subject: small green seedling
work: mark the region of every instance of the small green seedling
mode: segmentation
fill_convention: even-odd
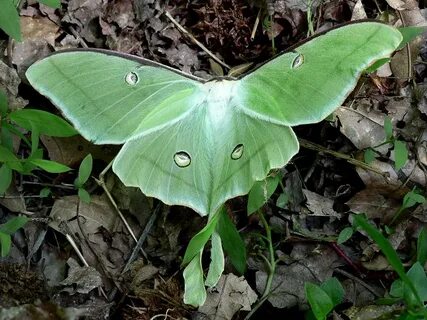
[[[427,256],[426,244],[421,242],[426,240],[427,234],[425,229],[421,232],[418,240],[417,257],[418,261],[414,263],[407,273],[398,255],[390,243],[388,239],[383,236],[380,231],[375,228],[363,215],[353,215],[354,226],[364,230],[377,244],[388,261],[400,278],[392,284],[390,292],[390,299],[385,299],[389,303],[394,303],[402,300],[406,303],[406,308],[402,312],[400,319],[414,320],[417,319],[426,319],[427,315],[427,309],[423,306],[427,301],[427,277],[424,268],[422,264],[425,263]]]
[[[78,177],[75,179],[74,184],[75,187],[78,191],[78,195],[81,200],[86,203],[89,203],[91,199],[90,195],[84,187],[84,185],[90,177],[91,171],[92,173],[93,161],[92,157],[89,153],[82,161],[79,167],[78,173]]]
[[[333,276],[324,282],[319,286],[310,282],[306,282],[304,286],[307,299],[311,308],[311,309],[306,318],[308,319],[325,320],[330,313],[335,307],[343,302],[344,297],[345,293],[344,289],[339,281]]]
[[[386,137],[386,140],[382,143],[375,147],[366,149],[364,153],[364,161],[368,164],[375,160],[377,153],[375,149],[383,145],[388,144],[392,144],[393,146],[395,161],[395,169],[400,170],[406,163],[408,159],[408,152],[406,144],[404,141],[396,139],[393,134],[393,127],[390,118],[386,116],[384,119],[384,129]]]
[[[17,7],[20,1],[16,0],[0,0],[0,28],[9,36],[17,41],[22,41],[20,20],[19,13]],[[60,0],[39,0],[39,2],[53,8],[60,8],[61,5]]]
[[[337,241],[337,244],[342,244],[349,240],[352,236],[354,232],[354,228],[352,227],[346,227],[339,233]]]
[[[11,237],[17,230],[21,228],[28,222],[28,218],[24,216],[19,216],[14,218],[13,218],[8,221],[0,226],[0,256],[3,257],[7,256],[9,254],[11,246]]]
[[[422,204],[426,202],[426,198],[417,191],[419,190],[413,189],[404,196],[401,207],[399,209],[395,214],[393,218],[390,223],[390,225],[392,225],[404,214],[405,210],[414,206],[418,204]]]
[[[23,174],[30,174],[34,169],[39,168],[51,173],[61,173],[70,170],[67,166],[53,161],[42,159],[43,155],[43,150],[38,147],[40,134],[61,137],[68,137],[78,133],[68,123],[61,118],[44,111],[32,109],[26,109],[10,111],[8,107],[6,95],[0,91],[0,195],[4,194],[12,182],[13,171]],[[28,157],[23,159],[18,158],[15,154],[13,146],[13,142],[14,136],[25,142],[31,151]],[[31,139],[29,140],[22,134],[23,128],[31,133]]]

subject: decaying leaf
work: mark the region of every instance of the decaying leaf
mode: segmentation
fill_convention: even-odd
[[[291,259],[286,259],[286,265],[278,265],[274,276],[272,286],[273,290],[268,300],[275,308],[289,308],[298,305],[301,307],[305,306],[306,300],[304,289],[304,283],[308,281],[315,283],[321,282],[332,276],[334,268],[341,264],[338,257],[334,251],[328,247],[321,245],[317,246],[313,245],[297,244],[294,247],[290,256]],[[267,278],[267,274],[263,271],[257,271],[256,276],[257,291],[263,292]]]
[[[70,268],[68,273],[68,277],[59,284],[66,287],[61,290],[71,293],[69,294],[79,293],[86,294],[98,287],[102,286],[102,281],[101,276],[95,268],[89,266],[87,267],[85,266],[81,267],[72,257],[67,262]]]
[[[251,311],[251,306],[257,299],[257,295],[244,278],[232,274],[224,275],[223,273],[218,283],[208,294],[205,304],[199,308],[198,312],[205,314],[210,320],[227,320],[232,319],[235,313],[240,310],[245,311]]]

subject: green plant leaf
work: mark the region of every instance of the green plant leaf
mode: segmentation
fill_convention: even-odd
[[[10,169],[16,170],[21,172],[23,169],[22,165],[19,159],[7,148],[1,145],[0,146],[0,163],[6,163]]]
[[[8,0],[0,0],[0,29],[3,29],[4,32],[17,41],[21,41],[21,35],[20,18],[16,7],[13,2],[14,1]]]
[[[408,159],[408,151],[405,142],[399,140],[395,140],[397,141],[394,141],[394,148],[395,164],[395,168],[396,170],[400,170],[406,163]]]
[[[5,116],[8,110],[8,102],[6,94],[2,91],[0,89],[0,116]]]
[[[39,140],[40,136],[38,129],[38,128],[33,127],[33,128],[31,131],[31,154],[33,154],[37,152],[39,144]]]
[[[90,203],[91,201],[91,197],[89,193],[83,188],[78,188],[78,195],[81,201],[82,201],[86,203]]]
[[[415,295],[418,302],[420,304],[422,303],[414,286],[408,276],[406,275],[404,267],[398,256],[396,252],[393,248],[388,240],[374,227],[369,223],[363,215],[353,215],[353,220],[355,225],[363,229],[378,245],[390,264],[405,284],[405,285],[409,287]]]
[[[59,8],[61,7],[61,3],[60,0],[38,0],[39,2],[48,6],[52,8]]]
[[[21,228],[28,222],[28,218],[24,216],[19,216],[14,218],[10,219],[5,223],[1,225],[0,226],[0,232],[4,233],[5,234],[11,235]]]
[[[247,214],[249,215],[255,212],[263,206],[268,200],[277,188],[278,185],[281,179],[280,175],[273,176],[275,177],[269,176],[264,181],[256,181],[249,193],[248,197],[247,210]]]
[[[383,58],[378,60],[370,66],[364,71],[367,73],[371,73],[375,71],[385,64],[389,62],[390,62],[390,58]]]
[[[427,261],[427,228],[423,227],[418,237],[417,242],[417,260],[421,265],[425,265]]]
[[[404,209],[412,207],[417,204],[423,204],[426,200],[424,196],[418,193],[414,190],[411,190],[411,191],[406,194],[405,194],[402,205],[402,209]]]
[[[76,135],[77,131],[67,122],[63,119],[51,113],[40,110],[32,109],[22,109],[11,112],[9,116],[11,120],[21,127],[26,129],[30,131],[34,128],[37,128],[40,134],[58,137],[68,137]]]
[[[423,302],[427,301],[427,277],[425,273],[424,269],[418,261],[412,265],[412,267],[408,270],[407,275],[417,292],[419,297]],[[418,301],[410,287],[404,286],[404,298],[406,302],[410,305],[414,306],[418,305]]]
[[[384,129],[386,136],[386,140],[389,140],[393,138],[393,126],[391,120],[388,116],[385,116],[384,121]]]
[[[369,164],[373,162],[375,160],[376,156],[376,154],[374,150],[370,148],[369,148],[365,150],[364,155],[364,159],[365,163]]]
[[[324,290],[328,295],[330,297],[334,307],[343,302],[344,297],[345,295],[345,291],[343,287],[336,277],[332,277],[323,282],[320,286],[320,288]]]
[[[48,197],[51,193],[51,189],[47,187],[46,187],[42,189],[41,189],[39,194],[40,196],[40,197],[44,198]]]
[[[11,236],[7,234],[0,232],[0,255],[1,257],[5,257],[9,254],[11,246]]]
[[[351,238],[354,232],[353,228],[351,227],[347,227],[343,229],[338,236],[337,243],[340,244],[344,243],[345,242]]]
[[[283,209],[286,209],[286,206],[289,201],[289,196],[285,193],[281,193],[278,198],[276,202],[276,206]]]
[[[225,251],[229,257],[233,265],[240,274],[244,273],[246,269],[246,247],[244,242],[234,224],[229,217],[226,210],[222,210],[216,229],[219,234],[222,240],[223,247]]]
[[[4,146],[6,148],[11,151],[13,151],[13,136],[9,128],[9,125],[6,120],[1,120],[0,123],[1,128],[0,133],[0,145]]]
[[[311,308],[313,313],[317,320],[325,320],[328,314],[332,311],[334,306],[332,301],[328,294],[322,289],[318,286],[310,282],[306,282],[304,286],[306,296]]]
[[[53,161],[41,159],[30,159],[29,162],[46,171],[50,173],[63,173],[71,170],[72,169],[60,163]]]
[[[222,248],[221,238],[218,233],[214,232],[211,237],[211,261],[209,267],[208,273],[206,278],[205,285],[209,287],[214,287],[218,282],[224,270],[224,254]]]
[[[392,284],[390,290],[390,295],[393,297],[399,298],[403,298],[404,294],[404,285],[402,280],[400,279],[396,279]]]
[[[202,250],[214,231],[222,210],[226,210],[222,207],[221,207],[220,211],[215,214],[208,222],[206,226],[191,239],[187,247],[183,260],[182,265],[188,264],[193,258],[195,256]]]
[[[184,303],[197,307],[203,305],[205,301],[207,296],[205,287],[203,279],[203,271],[202,266],[201,259],[203,248],[200,252],[194,256],[184,270],[183,274],[185,287],[184,294]]]
[[[402,49],[407,44],[419,36],[426,32],[426,27],[420,27],[410,26],[408,27],[402,27],[397,29],[401,32],[401,33],[403,37],[402,41],[397,49],[398,50]]]
[[[26,73],[31,85],[55,103],[85,138],[99,144],[125,144],[113,162],[113,170],[126,185],[138,187],[147,195],[158,198],[167,204],[182,205],[192,208],[203,216],[212,214],[229,199],[248,193],[256,181],[264,180],[271,169],[283,167],[298,150],[298,142],[290,126],[319,122],[339,107],[355,86],[362,72],[377,60],[389,57],[402,40],[402,34],[396,29],[377,22],[363,22],[343,26],[329,31],[277,56],[250,72],[237,78],[218,78],[211,82],[137,57],[101,50],[69,51],[49,56],[31,66]]]
[[[9,187],[12,181],[12,170],[5,164],[1,165],[0,166],[0,196],[6,192],[6,191]]]
[[[83,186],[87,181],[89,178],[92,171],[93,164],[93,160],[91,154],[88,154],[82,161],[79,167],[78,176],[76,180],[75,184],[78,188]]]

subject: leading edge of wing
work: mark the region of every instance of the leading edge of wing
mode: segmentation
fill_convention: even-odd
[[[398,32],[397,29],[383,22],[375,20],[369,19],[358,20],[352,21],[337,25],[331,28],[315,34],[305,39],[300,41],[289,47],[277,54],[267,60],[260,63],[253,68],[246,72],[236,77],[220,77],[232,80],[239,80],[251,74],[270,62],[271,61],[281,56],[292,52],[299,47],[312,40],[325,35],[330,32],[341,28],[359,24],[368,23],[373,23],[383,25]]]
[[[43,58],[47,58],[59,54],[65,53],[80,52],[93,52],[113,56],[119,57],[137,62],[143,65],[162,68],[175,73],[191,80],[197,81],[201,83],[207,82],[208,80],[195,76],[179,70],[151,60],[141,57],[130,54],[106,49],[92,48],[76,48],[72,49],[67,49],[53,52]]]

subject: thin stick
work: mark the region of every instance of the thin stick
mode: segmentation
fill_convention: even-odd
[[[181,32],[187,36],[204,51],[213,59],[224,67],[228,69],[231,69],[231,67],[222,61],[217,57],[210,51],[190,33],[172,17],[168,11],[164,11],[166,16]]]
[[[259,10],[255,21],[254,24],[251,34],[251,38],[250,36],[251,41],[253,41],[255,37],[256,32],[259,24],[261,13],[261,7]]]
[[[138,242],[138,241],[134,232],[133,231],[125,218],[118,207],[115,201],[112,197],[110,193],[105,184],[104,177],[105,175],[112,166],[113,161],[111,161],[104,170],[100,173],[99,178],[99,179],[94,178],[97,183],[102,187],[107,196],[126,228],[136,243]]]
[[[345,160],[349,163],[362,168],[376,173],[384,177],[384,178],[388,178],[388,177],[387,173],[385,173],[363,162],[353,158],[345,154],[341,153],[325,148],[324,147],[304,139],[298,138],[298,140],[301,146],[307,149],[308,149],[329,154],[337,158]]]
[[[146,225],[139,239],[134,248],[132,253],[127,262],[122,272],[121,273],[123,274],[129,270],[130,266],[137,256],[139,251],[147,238],[150,231],[159,213],[162,206],[160,203],[155,209],[153,214],[151,215],[149,220]]]
[[[358,283],[367,289],[377,297],[381,297],[384,296],[380,293],[374,288],[369,285],[365,282],[359,278],[353,275],[352,274],[338,268],[337,268],[333,271],[339,273],[354,281]]]
[[[71,26],[69,28],[74,37],[79,41],[83,48],[89,48],[89,47],[85,41],[75,29]]]
[[[77,246],[77,245],[72,237],[68,233],[64,236],[66,236],[66,238],[71,245],[75,251],[79,258],[86,267],[89,267],[89,265],[85,259],[83,255]],[[99,287],[99,289],[104,298],[108,300],[107,296],[104,291],[102,287]]]

